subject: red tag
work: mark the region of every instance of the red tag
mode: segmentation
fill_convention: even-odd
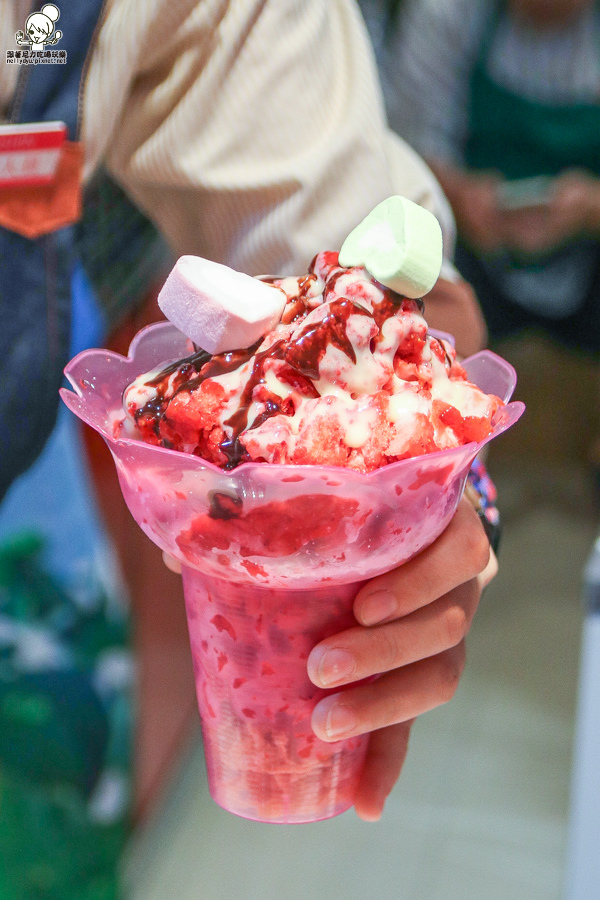
[[[51,122],[0,125],[0,187],[33,186],[51,183],[56,174],[62,146],[67,136],[67,128],[64,122],[55,121]]]

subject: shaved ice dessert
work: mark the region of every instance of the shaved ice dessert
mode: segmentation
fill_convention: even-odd
[[[469,382],[449,339],[429,333],[421,301],[400,296],[374,280],[364,268],[343,268],[335,252],[317,254],[306,275],[270,280],[272,290],[283,292],[286,301],[279,323],[253,346],[212,355],[200,349],[160,370],[140,375],[124,393],[125,420],[117,428],[150,443],[199,456],[223,469],[231,469],[245,462],[343,466],[365,473],[403,459],[483,440],[491,433],[492,418],[503,402]]]
[[[68,408],[102,434],[114,458],[124,499],[139,525],[158,546],[181,563],[210,794],[223,808],[243,817],[273,823],[311,822],[337,815],[352,806],[367,752],[368,734],[331,742],[320,741],[311,728],[312,709],[328,692],[314,686],[307,674],[307,655],[320,640],[354,625],[353,600],[362,583],[405,562],[433,542],[454,516],[471,464],[483,446],[518,420],[523,404],[510,402],[516,373],[503,359],[484,351],[459,364],[450,337],[428,331],[420,298],[435,283],[442,259],[439,224],[425,211],[397,196],[381,204],[349,236],[339,252],[321,252],[303,276],[255,279],[197,257],[181,257],[166,282],[158,301],[170,321],[148,326],[134,338],[127,358],[102,350],[87,351],[72,360],[65,372],[75,390],[61,392]]]

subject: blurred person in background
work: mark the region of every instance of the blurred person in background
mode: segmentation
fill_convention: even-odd
[[[64,120],[69,130],[52,183],[43,187],[6,182],[0,189],[0,381],[0,497],[4,497],[0,539],[0,807],[0,898],[9,900],[109,899],[119,895],[118,867],[126,838],[130,801],[131,677],[127,605],[72,422],[57,414],[62,368],[75,351],[103,341],[122,313],[145,300],[172,255],[199,254],[252,274],[302,272],[318,249],[337,249],[348,232],[381,200],[398,192],[433,210],[443,222],[448,260],[426,307],[432,325],[455,331],[461,353],[479,348],[484,334],[480,310],[450,262],[454,225],[438,185],[420,158],[386,128],[371,49],[358,11],[350,0],[293,2],[246,0],[187,0],[179,3],[88,0],[62,6],[0,0],[1,65],[0,108],[4,122],[23,125]],[[382,641],[392,653],[375,687],[356,686],[344,695],[357,717],[352,733],[372,732],[369,755],[355,807],[364,820],[377,819],[402,767],[412,719],[451,697],[464,663],[464,638],[495,563],[478,518],[466,500],[442,537],[418,558],[362,588],[354,603],[357,620],[365,626],[355,633],[356,668],[348,682],[379,672]],[[417,628],[419,650],[407,652],[401,635]],[[315,726],[323,739],[333,739],[324,722]],[[323,645],[336,648],[337,635]]]
[[[483,309],[492,341],[534,327],[575,350],[596,356],[600,345],[600,109],[600,6],[592,0],[483,0],[475,5],[467,0],[394,0],[386,6],[391,19],[380,43],[380,61],[390,123],[430,164],[452,205],[458,228],[457,268],[474,287]]]

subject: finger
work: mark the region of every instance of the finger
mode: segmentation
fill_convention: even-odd
[[[171,555],[165,552],[162,553],[163,561],[165,566],[172,571],[177,574],[181,574],[181,563]]]
[[[460,643],[468,632],[479,602],[481,587],[478,579],[474,578],[444,596],[409,615],[380,626],[351,628],[324,640],[314,647],[307,661],[308,673],[313,683],[322,688],[330,688],[364,679],[438,654]]]
[[[457,352],[464,357],[474,354],[485,346],[487,335],[485,321],[473,289],[466,281],[452,282],[444,278],[439,278],[432,290],[426,296],[426,319],[434,329],[451,333],[455,336]]]
[[[465,649],[464,641],[455,647],[442,653],[390,672],[367,684],[362,684],[325,697],[315,706],[312,716],[312,726],[316,736],[325,741],[334,741],[369,732],[395,724],[405,722],[450,700],[456,691],[465,663]]]
[[[406,757],[412,721],[390,726],[372,733],[370,737],[365,763],[355,797],[354,805],[357,816],[365,821],[374,822],[381,818],[385,802],[399,777]]]
[[[490,554],[489,542],[476,513],[468,500],[463,499],[459,505],[456,514],[440,537],[427,549],[403,565],[370,581],[358,592],[354,605],[354,614],[361,625],[374,625],[402,616],[430,603],[459,585],[479,575],[488,565]]]
[[[487,566],[485,568],[477,577],[478,582],[481,590],[488,586],[498,573],[499,569],[498,560],[496,555],[493,550],[491,550]]]

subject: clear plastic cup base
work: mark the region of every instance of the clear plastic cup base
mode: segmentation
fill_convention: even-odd
[[[227,812],[252,821],[274,824],[307,824],[328,819],[340,815],[352,808],[359,778],[355,774],[362,768],[364,757],[364,746],[359,745],[354,756],[349,756],[348,751],[341,751],[331,761],[332,782],[329,786],[321,770],[313,772],[309,769],[300,775],[296,772],[274,774],[251,770],[244,773],[243,785],[236,786],[236,771],[220,771],[217,777],[208,769],[211,796],[215,803]],[[351,769],[350,775],[341,781],[337,776],[338,768]]]
[[[329,585],[311,590],[287,590],[256,587],[209,578],[184,567],[183,574],[190,639],[210,792],[215,802],[228,811],[255,821],[292,824],[315,821],[335,816],[351,807],[369,742],[366,735],[332,743],[320,741],[311,729],[311,715],[315,704],[328,693],[315,687],[308,678],[306,664],[309,652],[318,641],[355,624],[351,606],[359,584]]]

